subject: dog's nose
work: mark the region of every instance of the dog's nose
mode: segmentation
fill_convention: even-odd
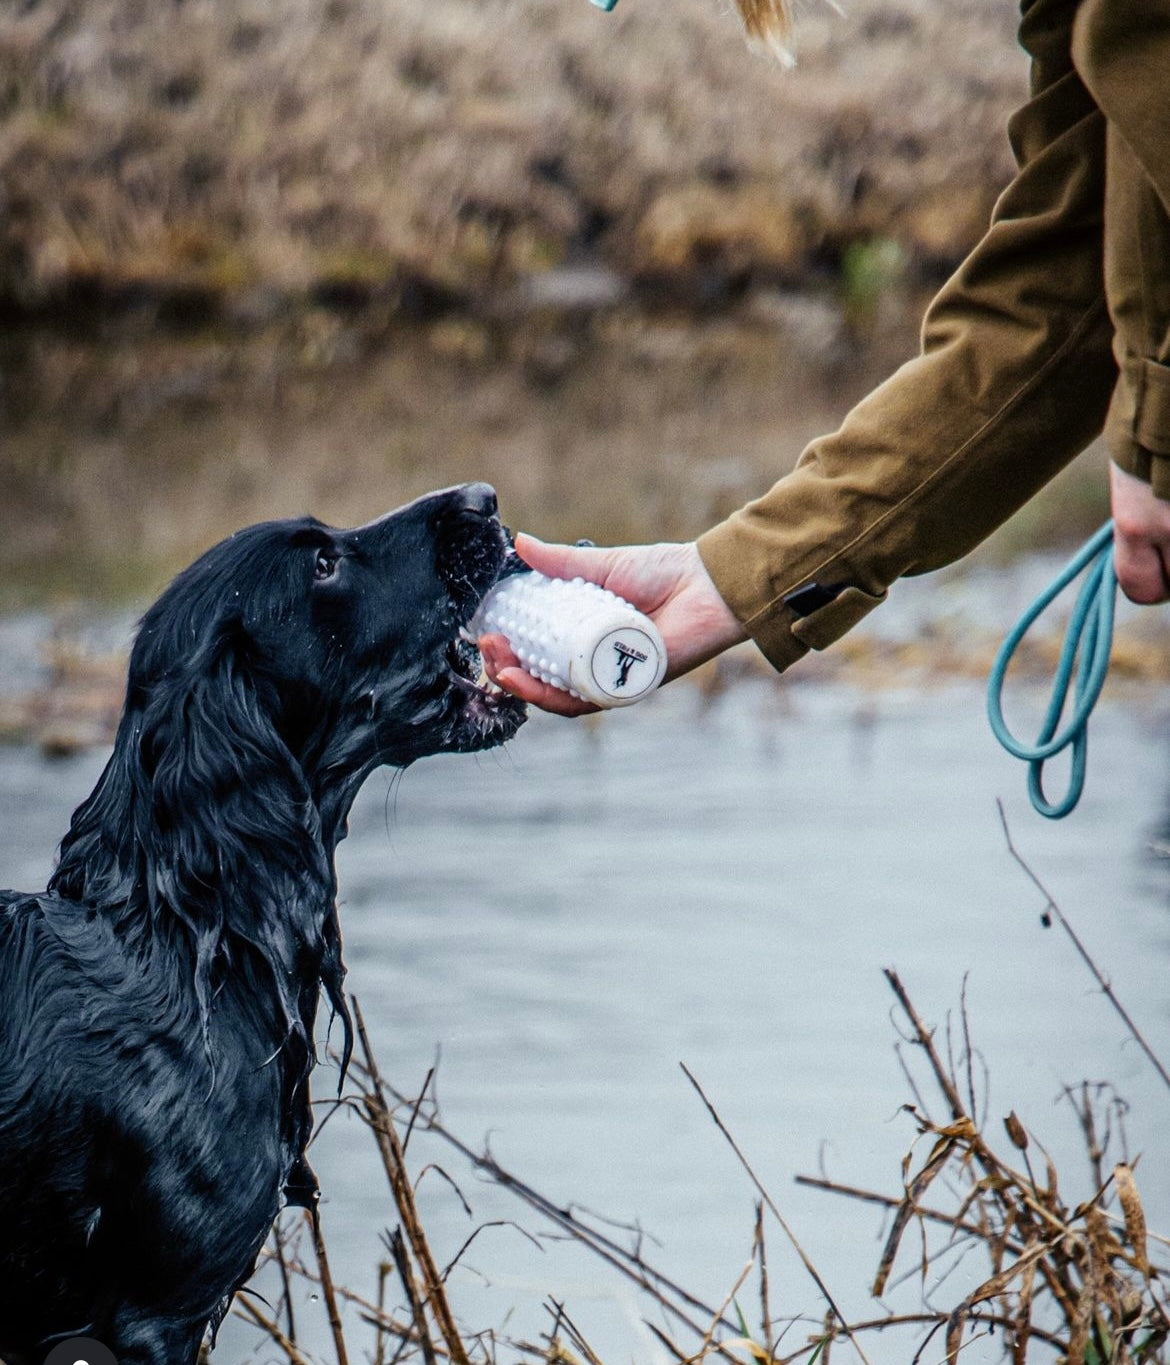
[[[473,512],[485,517],[494,517],[498,510],[497,496],[493,487],[485,482],[472,482],[461,486],[456,491],[458,509]]]

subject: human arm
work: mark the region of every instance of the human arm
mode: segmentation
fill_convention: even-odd
[[[1033,96],[1009,127],[1020,170],[1001,198],[988,232],[933,302],[924,322],[922,352],[850,412],[839,430],[811,443],[794,472],[697,542],[715,584],[774,666],[783,670],[811,648],[824,649],[878,604],[897,577],[934,570],[964,555],[1024,503],[1101,430],[1117,374],[1104,286],[1105,121],[1071,61],[1071,30],[1076,4],[1039,0],[1026,6],[1020,38],[1033,56]],[[803,616],[789,600],[811,582],[837,597]]]
[[[1115,561],[1120,585],[1132,600],[1143,603],[1170,600],[1170,279],[1164,266],[1170,255],[1170,90],[1166,75],[1170,62],[1170,0],[1085,0],[1078,10],[1074,31],[1074,56],[1085,83],[1108,120],[1105,264],[1107,291],[1116,334],[1115,351],[1121,371],[1106,423],[1106,441],[1112,461],[1110,484],[1115,533]]]
[[[940,293],[924,320],[922,352],[853,410],[838,431],[811,443],[793,474],[700,538],[696,545],[714,588],[775,667],[783,670],[811,648],[824,649],[879,603],[895,578],[939,568],[966,553],[1027,500],[1102,429],[1118,377],[1103,274],[1106,146],[1106,120],[1073,61],[1074,0],[1026,0],[1020,39],[1033,58],[1032,97],[1009,127],[1020,171],[999,202],[988,233]]]

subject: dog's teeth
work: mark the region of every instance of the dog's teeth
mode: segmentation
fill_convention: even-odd
[[[459,627],[459,638],[466,643],[473,645],[477,643],[476,637],[469,629],[466,625]]]
[[[475,684],[478,689],[489,697],[496,698],[504,696],[504,690],[488,677],[485,670],[481,669]]]

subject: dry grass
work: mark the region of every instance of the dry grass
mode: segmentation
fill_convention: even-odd
[[[1013,42],[1011,8],[997,0],[858,0],[846,16],[810,3],[795,23],[796,71],[751,55],[733,13],[715,0],[672,0],[670,7],[629,0],[607,18],[581,0],[409,0],[237,0],[158,5],[143,0],[41,0],[0,16],[0,293],[28,309],[104,296],[131,303],[153,289],[167,293],[177,314],[198,318],[210,301],[230,299],[238,318],[268,306],[269,293],[418,302],[418,284],[460,296],[490,293],[503,280],[583,257],[606,260],[624,273],[725,277],[793,278],[859,238],[895,237],[913,259],[934,268],[955,260],[979,231],[1009,168],[1003,120],[1024,91],[1024,63]],[[755,34],[776,35],[777,0],[743,0]]]
[[[566,1304],[549,1300],[549,1329],[541,1342],[516,1341],[499,1332],[464,1336],[449,1297],[448,1276],[477,1232],[442,1271],[428,1242],[413,1196],[405,1149],[415,1128],[440,1136],[480,1173],[510,1191],[556,1233],[582,1244],[638,1289],[646,1306],[670,1326],[646,1324],[679,1365],[713,1365],[716,1357],[735,1365],[827,1365],[834,1344],[864,1363],[873,1337],[895,1333],[907,1361],[960,1361],[970,1345],[996,1333],[1011,1365],[1050,1358],[1082,1365],[1165,1365],[1170,1322],[1163,1239],[1147,1230],[1135,1169],[1124,1150],[1125,1106],[1110,1085],[1085,1083],[1066,1090],[1067,1109],[1083,1139],[1088,1185],[1068,1171],[1061,1172],[1013,1110],[1003,1118],[999,1143],[979,1092],[979,1065],[965,1008],[941,1035],[925,1025],[897,974],[886,972],[904,1030],[898,1048],[913,1101],[903,1106],[918,1134],[903,1162],[898,1194],[861,1189],[820,1177],[800,1176],[798,1182],[889,1210],[889,1226],[871,1290],[875,1312],[866,1319],[849,1321],[697,1080],[686,1074],[760,1195],[749,1260],[720,1305],[705,1303],[647,1261],[640,1228],[623,1241],[618,1226],[558,1205],[445,1128],[427,1094],[430,1076],[414,1101],[396,1092],[379,1072],[363,1027],[350,1104],[362,1117],[377,1145],[398,1226],[387,1235],[373,1302],[332,1284],[320,1229],[311,1221],[278,1226],[266,1255],[279,1270],[280,1298],[272,1306],[241,1296],[236,1309],[290,1365],[314,1365],[298,1343],[293,1291],[307,1281],[323,1302],[338,1365],[365,1354],[375,1365],[420,1359],[427,1365],[495,1362],[499,1353],[564,1365],[604,1365]],[[766,1225],[773,1220],[795,1247],[827,1310],[823,1320],[785,1313],[769,1286]],[[955,1266],[981,1256],[987,1264],[982,1279],[943,1309],[937,1303]],[[897,1270],[899,1282],[916,1278],[924,1288],[920,1310],[895,1313],[883,1301]],[[758,1304],[758,1323],[750,1327],[740,1303],[750,1288]],[[1064,1193],[1071,1182],[1083,1187],[1077,1199]]]
[[[795,71],[749,51],[735,13],[717,0],[626,0],[608,17],[582,0],[184,0],[44,0],[0,12],[0,308],[12,324],[0,338],[0,428],[6,497],[0,510],[0,608],[70,596],[147,597],[203,547],[246,521],[310,511],[335,524],[353,523],[429,488],[469,477],[496,482],[508,518],[540,534],[611,540],[690,537],[786,472],[804,446],[913,349],[918,314],[890,296],[955,261],[978,233],[1010,167],[1003,120],[1024,91],[1024,64],[1004,0],[857,0],[845,16],[810,0],[794,21]],[[556,294],[556,266],[582,267],[608,305]]]

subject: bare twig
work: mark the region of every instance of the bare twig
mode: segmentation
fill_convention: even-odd
[[[280,1219],[273,1224],[273,1238],[276,1258],[281,1279],[287,1324],[288,1339],[295,1345],[297,1337],[293,1300],[290,1284],[288,1266],[286,1262],[284,1240]]]
[[[248,1298],[238,1294],[233,1306],[233,1311],[239,1316],[249,1319],[266,1333],[275,1345],[284,1351],[290,1365],[310,1365],[310,1363],[274,1320],[269,1318]]]
[[[673,1340],[671,1340],[655,1323],[644,1321],[647,1327],[674,1358],[682,1365],[689,1365],[690,1359]]]
[[[479,1224],[468,1236],[442,1272],[440,1278],[441,1282],[446,1282],[452,1271],[462,1258],[465,1252],[481,1233],[491,1228],[508,1227],[513,1229],[543,1253],[544,1249],[539,1240],[514,1221],[506,1219],[498,1219]]]
[[[454,1365],[469,1365],[466,1351],[454,1320],[438,1269],[419,1220],[411,1183],[406,1170],[404,1153],[395,1128],[380,1074],[373,1056],[360,1007],[355,999],[354,1015],[363,1053],[370,1089],[364,1098],[370,1125],[374,1132],[385,1170],[411,1250],[423,1278],[425,1298]]]
[[[437,1355],[428,1330],[425,1314],[401,1228],[397,1228],[388,1236],[387,1243],[404,1289],[414,1322],[416,1336],[421,1347],[426,1365],[437,1365]]]
[[[318,1210],[314,1208],[306,1212],[312,1236],[314,1250],[319,1270],[322,1295],[325,1303],[337,1358],[337,1365],[348,1365],[348,1358],[333,1281],[329,1266],[327,1252],[321,1229]]]
[[[435,1074],[435,1069],[433,1065],[428,1071],[425,1077],[416,1102],[411,1112],[411,1116],[401,1142],[403,1153],[407,1150],[416,1121],[428,1089]]]
[[[837,1194],[863,1202],[873,1203],[888,1209],[896,1209],[903,1203],[903,1199],[818,1177],[800,1174],[795,1177],[795,1183]],[[980,1237],[985,1236],[986,1228],[961,1219],[957,1220],[943,1211],[918,1205],[915,1210],[916,1216]],[[1009,1250],[1017,1253],[1023,1250],[1023,1245],[1009,1241],[1005,1244]]]
[[[567,1331],[574,1344],[584,1357],[588,1365],[602,1365],[601,1361],[583,1334],[566,1311],[563,1304],[550,1298],[548,1307],[554,1314],[554,1332],[557,1325],[563,1325]]]
[[[695,1359],[703,1359],[713,1344],[719,1324],[731,1303],[750,1274],[754,1265],[754,1255],[743,1268],[739,1276],[725,1297],[719,1309],[712,1319],[698,1349],[694,1354]]]
[[[950,1109],[952,1122],[968,1116],[953,1080],[940,1058],[934,1045],[933,1036],[922,1023],[897,973],[891,969],[884,969],[884,974],[914,1031],[912,1041],[922,1048],[926,1054],[937,1083],[942,1091]]]
[[[1086,967],[1151,1064],[1166,1087],[1170,1090],[1170,1074],[1115,993],[1111,984],[1101,971],[1054,898],[1014,845],[1002,802],[996,801],[1008,851],[1017,864],[1045,899],[1047,912],[1059,923]]]
[[[761,1340],[767,1352],[771,1355],[773,1346],[772,1335],[772,1324],[769,1297],[769,1288],[765,1233],[763,1216],[764,1208],[762,1201],[758,1201],[756,1207],[756,1218],[754,1238],[754,1250],[758,1261],[761,1322]]]
[[[697,1080],[685,1064],[680,1062],[680,1067],[699,1096],[719,1131],[723,1135],[759,1194],[775,1218],[846,1335],[862,1361],[869,1365],[868,1358],[847,1323],[827,1285],[801,1245],[791,1228],[758,1178],[741,1150]]]
[[[716,1310],[645,1260],[637,1249],[631,1250],[580,1217],[569,1207],[563,1207],[499,1164],[490,1152],[473,1149],[432,1115],[420,1115],[419,1123],[452,1147],[501,1187],[510,1191],[574,1240],[579,1242],[653,1298],[661,1307],[700,1339],[704,1330],[691,1314],[698,1313],[709,1320]],[[383,1080],[385,1090],[397,1103],[411,1102]],[[737,1324],[725,1319],[721,1326],[733,1333],[738,1330]],[[363,1069],[360,1060],[355,1060],[354,1067],[360,1073]]]

